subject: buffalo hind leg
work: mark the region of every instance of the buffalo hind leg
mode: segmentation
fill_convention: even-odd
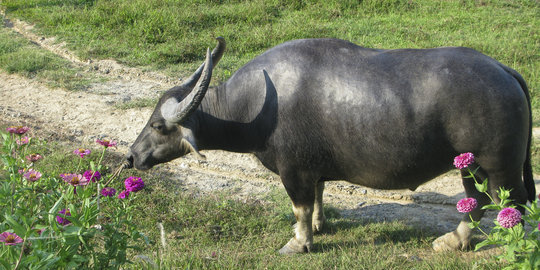
[[[315,193],[315,199],[313,216],[312,223],[313,232],[316,233],[320,233],[326,220],[326,218],[323,211],[323,196],[324,186],[325,184],[323,180],[319,180],[319,181],[316,186]]]
[[[485,211],[480,208],[490,203],[489,197],[483,193],[479,192],[474,185],[474,180],[470,178],[464,178],[470,175],[465,169],[461,171],[463,185],[465,189],[466,196],[474,198],[478,201],[478,206],[470,213],[471,215],[469,218],[469,214],[465,214],[458,226],[455,230],[439,237],[433,242],[433,249],[436,251],[463,250],[469,247],[472,234],[472,229],[467,226],[471,221],[471,216],[475,221],[479,221],[482,217]],[[475,176],[478,182],[482,182],[486,174],[480,168]]]
[[[295,228],[295,236],[289,240],[289,242],[279,250],[279,254],[290,254],[311,252],[313,245],[313,230],[312,223],[314,208],[316,183],[318,179],[310,176],[309,174],[298,173],[282,173],[281,178],[288,194],[292,201],[293,211],[297,222]]]
[[[510,197],[514,205],[523,204],[527,203],[527,193],[521,178],[521,171],[519,167],[518,169],[499,172],[492,172],[488,173],[488,192],[497,204],[500,201],[497,193],[499,187],[503,187],[507,190],[511,190]],[[472,234],[472,230],[468,226],[470,219],[468,214],[465,215],[455,231],[446,234],[436,239],[433,243],[433,248],[438,251],[447,250],[462,250],[469,247]],[[470,213],[473,220],[478,221],[481,219],[485,210],[480,209],[485,205],[491,203],[490,199],[484,194],[477,191],[474,185],[474,180],[469,178],[463,178],[463,183],[467,196],[475,198],[478,202],[477,208]],[[485,175],[481,167],[478,171],[483,180]],[[522,207],[516,207],[523,213]],[[462,171],[462,176],[469,175]]]

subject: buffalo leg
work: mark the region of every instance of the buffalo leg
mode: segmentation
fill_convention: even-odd
[[[319,178],[314,178],[307,174],[297,173],[293,173],[291,174],[282,174],[281,177],[287,192],[292,201],[293,211],[296,219],[295,236],[284,246],[279,251],[280,254],[289,254],[310,252],[313,246],[313,231],[312,222],[314,209],[316,182]]]
[[[315,193],[315,199],[313,216],[312,223],[313,232],[316,233],[320,233],[326,220],[326,218],[323,211],[323,198],[324,184],[325,184],[323,180],[319,180],[319,181],[316,186]]]
[[[463,178],[463,183],[467,196],[476,198],[479,206],[470,213],[465,215],[455,231],[446,234],[436,239],[433,243],[433,248],[438,251],[447,250],[462,250],[466,248],[470,245],[470,239],[472,235],[472,231],[468,226],[471,217],[475,221],[479,221],[482,217],[485,211],[481,209],[484,205],[491,203],[490,199],[484,194],[477,191],[474,185],[474,179]],[[488,191],[497,204],[500,201],[497,194],[499,187],[503,187],[508,190],[512,190],[510,194],[510,198],[516,204],[525,204],[527,200],[527,194],[521,178],[521,171],[519,168],[514,170],[509,170],[501,172],[488,172]],[[486,175],[480,168],[481,175]],[[517,208],[523,212],[522,206]],[[462,172],[462,176],[469,175]],[[481,179],[485,179],[483,176]]]
[[[456,230],[448,233],[436,239],[433,243],[433,247],[436,251],[459,250],[463,250],[469,247],[472,234],[472,230],[467,226],[471,221],[471,216],[474,221],[479,221],[482,217],[485,211],[480,208],[490,203],[489,197],[476,189],[474,180],[470,178],[465,178],[465,176],[470,176],[468,172],[462,170],[461,172],[463,185],[465,189],[466,196],[474,198],[478,201],[478,207],[471,212],[470,213],[470,218],[468,213],[464,215]],[[485,177],[485,173],[480,168],[475,176],[480,183]]]

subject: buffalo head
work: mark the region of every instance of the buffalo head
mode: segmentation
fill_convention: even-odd
[[[193,75],[180,85],[167,90],[160,99],[155,109],[146,125],[140,133],[138,137],[131,147],[129,152],[126,157],[125,168],[134,167],[141,170],[146,170],[151,168],[155,165],[169,161],[187,154],[193,152],[202,157],[198,151],[193,133],[189,127],[191,114],[198,108],[208,89],[211,78],[213,66],[218,62],[223,54],[225,47],[225,42],[223,38],[217,37],[218,44],[211,54],[207,49],[206,60]]]

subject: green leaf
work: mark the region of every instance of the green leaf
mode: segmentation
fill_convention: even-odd
[[[483,247],[493,244],[489,241],[487,240],[485,240],[477,244],[476,245],[474,251],[477,251]]]
[[[49,224],[55,224],[55,218],[58,212],[59,207],[60,209],[60,204],[61,204],[64,198],[64,194],[62,194],[62,196],[57,200],[53,206],[49,211],[48,214]]]
[[[487,192],[488,189],[487,184],[487,180],[486,180],[481,183],[475,183],[475,186],[478,191],[483,193]]]
[[[0,266],[1,264],[4,268],[5,269],[10,269],[14,266],[3,259],[1,257],[0,259]]]
[[[484,206],[480,209],[485,209],[483,210],[487,209],[500,210],[501,210],[501,209],[499,205],[489,204]]]
[[[14,232],[15,233],[19,236],[23,238],[26,233],[26,228],[20,224],[10,215],[7,214],[3,217],[5,217],[6,222],[10,225]]]

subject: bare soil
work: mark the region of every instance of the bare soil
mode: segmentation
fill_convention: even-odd
[[[32,127],[34,135],[51,137],[46,139],[68,140],[88,146],[93,145],[96,138],[109,138],[119,142],[119,147],[113,150],[123,155],[142,129],[154,108],[136,108],[124,110],[116,109],[114,106],[138,98],[157,97],[165,90],[171,87],[178,79],[170,78],[155,72],[145,72],[136,68],[122,66],[112,60],[81,60],[52,38],[39,36],[32,32],[32,25],[15,20],[7,23],[12,29],[45,49],[49,50],[71,61],[74,65],[82,67],[86,75],[98,74],[107,78],[105,82],[94,84],[84,91],[71,92],[61,89],[51,89],[41,82],[16,75],[0,72],[0,124],[24,124]],[[441,176],[419,187],[416,191],[402,190],[383,191],[350,184],[343,181],[327,182],[324,197],[325,203],[338,209],[344,217],[382,221],[402,220],[408,224],[443,234],[454,229],[462,215],[454,208],[457,201],[465,196],[458,172],[454,171]],[[203,195],[218,191],[224,191],[239,199],[262,199],[276,187],[284,192],[279,177],[266,169],[250,154],[242,154],[219,151],[206,151],[207,161],[200,161],[190,155],[152,169],[158,174],[168,176],[166,180],[176,182],[179,190],[188,190]],[[489,213],[483,224],[487,227],[491,225],[494,213]],[[540,185],[537,179],[537,190],[540,190]]]

